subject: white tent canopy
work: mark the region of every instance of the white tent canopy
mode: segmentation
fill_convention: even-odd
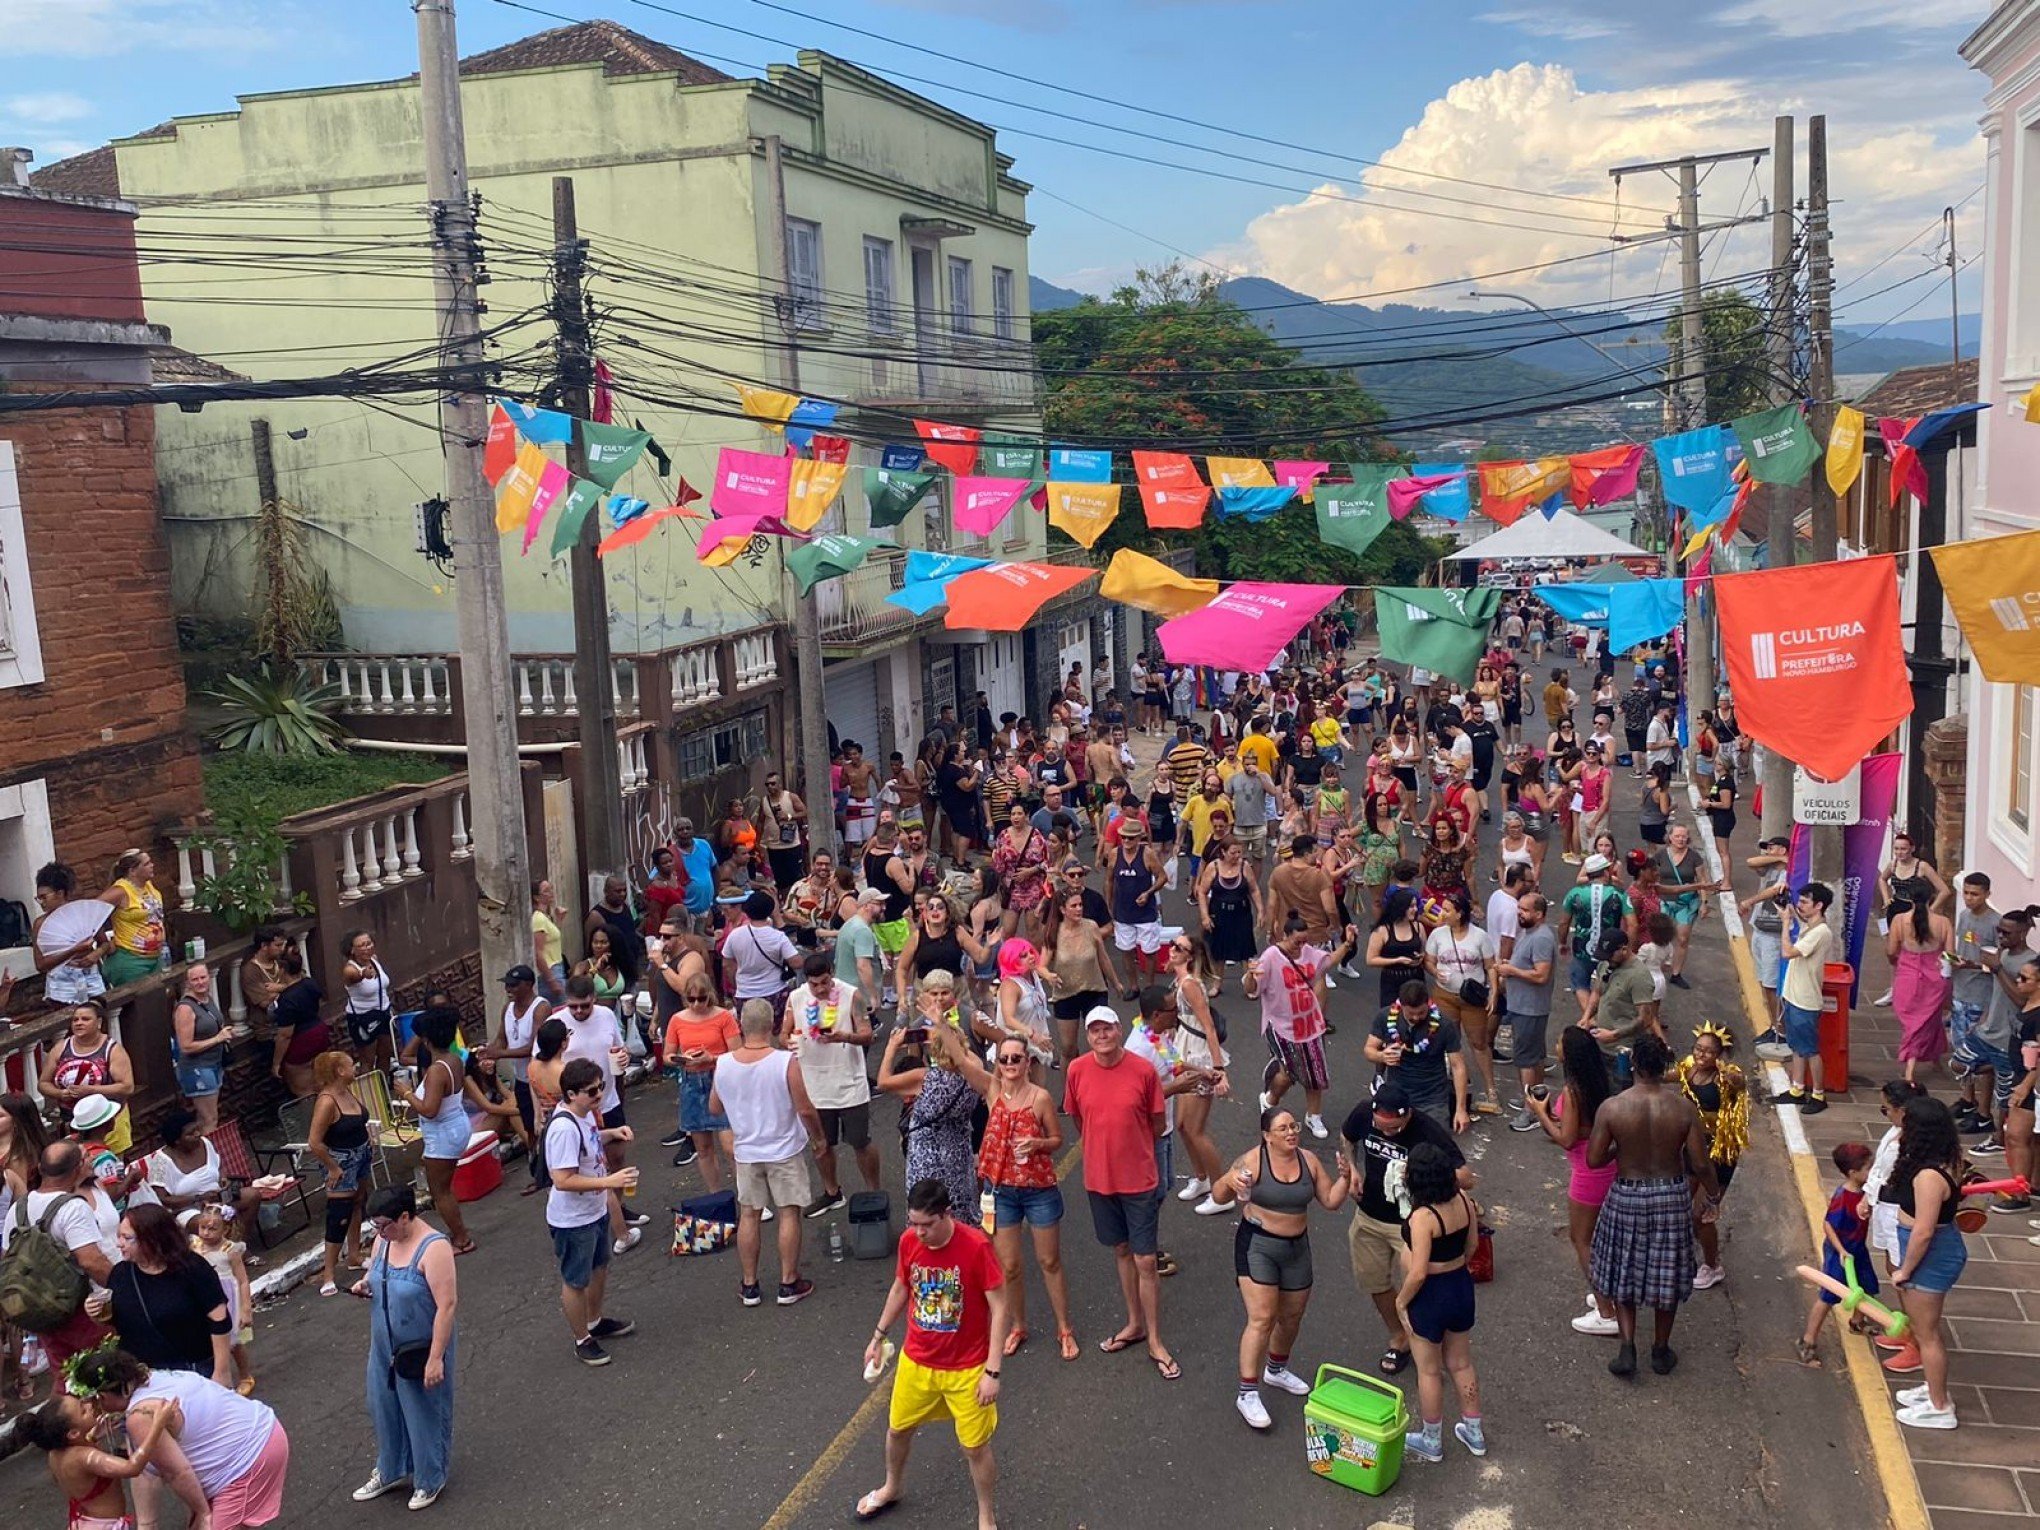
[[[1592,524],[1572,512],[1563,510],[1549,520],[1533,508],[1511,526],[1447,556],[1449,560],[1468,561],[1569,558],[1598,560],[1656,556]]]

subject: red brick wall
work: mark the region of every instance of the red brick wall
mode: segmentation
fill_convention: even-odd
[[[0,786],[38,777],[46,779],[56,850],[95,892],[123,847],[156,841],[162,826],[189,821],[202,805],[197,743],[185,726],[185,698],[170,601],[168,549],[158,518],[154,469],[154,421],[149,409],[136,407],[20,414],[0,418],[0,439],[13,441],[45,682],[0,691]]]

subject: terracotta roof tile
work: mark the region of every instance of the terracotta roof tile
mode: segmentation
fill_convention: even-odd
[[[150,357],[152,380],[156,383],[242,382],[248,380],[245,376],[203,357],[174,346],[159,348]]]
[[[594,20],[544,31],[460,61],[462,74],[483,74],[558,67],[599,62],[607,75],[677,72],[683,84],[725,83],[730,77],[665,44],[653,40],[610,20]]]
[[[31,173],[31,184],[37,190],[59,195],[84,196],[112,199],[121,196],[114,145],[106,145],[52,163]],[[142,138],[175,136],[175,123],[163,122],[131,136]]]
[[[1891,372],[1855,403],[1872,421],[1882,417],[1907,418],[1935,410],[1978,400],[1979,364],[1974,359],[1906,368]]]

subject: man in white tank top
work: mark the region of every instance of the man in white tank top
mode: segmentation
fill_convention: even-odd
[[[709,1107],[729,1119],[733,1137],[739,1217],[740,1298],[745,1306],[757,1306],[764,1300],[758,1281],[763,1213],[769,1208],[798,1211],[813,1199],[809,1169],[809,1152],[819,1156],[826,1146],[821,1120],[807,1093],[796,1057],[774,1045],[774,1015],[770,1001],[752,998],[740,1012],[741,1045],[717,1060]],[[793,1215],[776,1218],[781,1278],[777,1304],[792,1306],[813,1293],[814,1285],[798,1273],[803,1218]]]

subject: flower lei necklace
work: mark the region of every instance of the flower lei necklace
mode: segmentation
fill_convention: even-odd
[[[1435,1041],[1442,1023],[1440,1011],[1434,1002],[1427,1006],[1427,1026],[1421,1035],[1412,1040],[1404,1040],[1402,1004],[1398,1001],[1389,1006],[1386,1013],[1386,1043],[1391,1046],[1401,1044],[1411,1053],[1421,1056],[1429,1050]]]

